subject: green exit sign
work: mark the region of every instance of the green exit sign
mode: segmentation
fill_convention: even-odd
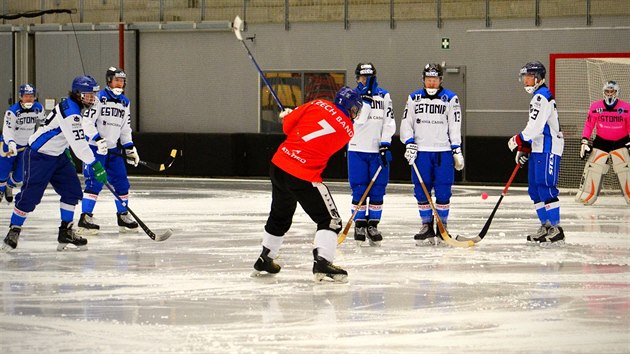
[[[450,38],[442,38],[441,45],[441,49],[450,49]]]

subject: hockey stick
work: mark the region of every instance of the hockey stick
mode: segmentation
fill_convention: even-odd
[[[162,163],[158,163],[140,160],[138,164],[146,167],[152,170],[161,172],[171,167],[175,159],[178,154],[178,149],[172,149],[170,155],[169,161]],[[125,155],[116,151],[108,150],[108,152],[113,154],[124,158],[128,160],[134,160],[129,158]],[[183,151],[179,151],[179,156],[183,155]]]
[[[337,245],[341,244],[347,236],[350,228],[352,224],[355,217],[366,198],[370,190],[382,169],[382,166],[379,166],[367,187],[355,209],[351,217],[348,221],[346,225],[341,234],[338,235]]]
[[[521,166],[517,163],[507,183],[502,192],[500,197],[495,206],[488,219],[480,232],[477,237],[469,238],[457,235],[456,238],[459,241],[471,241],[475,243],[479,242],[484,238],[488,231],[491,223],[498,208],[502,200],[507,193],[508,189],[510,186]]]
[[[426,187],[415,163],[415,161],[412,165],[416,175],[426,196],[428,200],[433,213],[437,222],[438,227],[441,237],[445,243],[453,247],[469,247],[474,246],[475,243],[472,241],[461,241],[455,240],[450,237],[443,224],[438,214],[431,197]]]
[[[248,56],[256,68],[260,76],[272,95],[280,109],[280,111],[284,111],[284,106],[280,101],[276,93],[267,79],[247,46],[244,41],[241,33],[243,26],[243,22],[239,16],[236,16],[234,20],[232,28],[237,38],[243,46],[247,52]]]
[[[123,203],[122,204],[129,212],[148,236],[153,240],[158,241],[163,241],[169,238],[173,233],[171,229],[169,229],[161,235],[157,235],[147,227],[145,223],[128,207],[127,202],[123,201],[119,195],[115,191],[109,183],[105,183],[105,185],[119,202]]]

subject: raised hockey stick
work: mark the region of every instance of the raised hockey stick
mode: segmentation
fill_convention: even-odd
[[[280,111],[284,111],[284,106],[280,101],[276,93],[267,79],[247,46],[244,41],[241,33],[243,26],[243,22],[239,16],[236,16],[233,23],[232,28],[237,38],[243,46],[247,52],[248,56],[254,65],[260,76],[263,81],[269,90],[280,109]]]
[[[346,238],[355,217],[366,198],[370,190],[382,169],[382,166],[379,166],[367,187],[355,209],[351,217],[348,221],[346,225],[341,234],[338,235],[337,244],[341,244]]]
[[[169,160],[163,163],[158,163],[140,160],[138,164],[146,167],[152,170],[156,171],[161,172],[169,168],[173,163],[175,159],[178,155],[183,155],[183,151],[175,149],[172,149],[170,154]],[[114,151],[109,150],[108,152],[113,154],[124,158],[130,160],[127,156],[121,153]]]
[[[488,219],[480,232],[477,236],[472,238],[468,238],[461,236],[456,236],[456,240],[461,241],[471,241],[475,243],[479,242],[484,238],[488,231],[491,223],[498,208],[502,200],[507,193],[508,189],[510,186],[521,166],[517,163],[514,169],[495,206]]]
[[[426,187],[415,163],[415,161],[412,165],[416,175],[427,198],[435,218],[437,222],[438,227],[441,237],[446,244],[453,247],[469,247],[474,246],[475,243],[472,241],[461,241],[455,240],[450,237],[443,224],[438,214],[431,197]]]
[[[123,203],[122,204],[129,212],[138,223],[139,225],[144,231],[151,239],[159,242],[164,241],[170,237],[173,233],[171,229],[169,229],[160,235],[156,235],[153,231],[149,229],[145,223],[130,209],[125,201],[121,199],[121,197],[117,194],[113,188],[110,183],[105,183],[105,185],[119,202]]]

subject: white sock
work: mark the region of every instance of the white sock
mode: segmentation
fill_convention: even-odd
[[[282,244],[284,239],[282,236],[276,236],[269,233],[265,231],[263,237],[262,241],[262,245],[270,250],[269,257],[275,259],[278,255]]]
[[[314,245],[318,250],[318,255],[332,263],[334,259],[336,251],[337,241],[337,234],[330,230],[322,229],[324,230],[318,230],[315,235]]]

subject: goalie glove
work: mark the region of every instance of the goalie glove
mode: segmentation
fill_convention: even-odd
[[[464,167],[464,158],[460,147],[456,145],[452,150],[454,162],[454,166],[457,171],[461,171]]]
[[[406,145],[406,150],[404,156],[408,161],[409,165],[413,165],[415,161],[417,153],[418,148],[417,144],[413,143],[410,143]]]
[[[286,108],[281,112],[279,113],[278,120],[281,124],[282,123],[285,117],[293,111],[294,110],[290,108]]]
[[[137,167],[140,160],[136,147],[132,145],[131,147],[125,148],[125,152],[126,158],[127,163],[134,166],[135,167]]]
[[[591,148],[589,145],[589,141],[587,138],[583,137],[581,140],[581,144],[580,151],[579,155],[582,160],[591,152]]]
[[[103,138],[100,138],[100,137],[95,141],[97,148],[97,154],[102,155],[107,155],[108,149],[107,145],[107,141]]]

